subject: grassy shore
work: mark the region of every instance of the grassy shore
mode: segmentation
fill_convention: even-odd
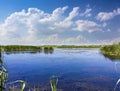
[[[100,48],[102,46],[100,45],[63,45],[59,46],[55,46],[58,48]]]
[[[101,47],[101,53],[107,57],[111,58],[112,59],[120,59],[120,43],[116,44],[108,45]]]
[[[10,45],[6,46],[0,46],[0,49],[3,51],[9,52],[10,51],[36,51],[41,50],[41,47],[35,46],[28,46],[14,45]]]
[[[0,49],[1,49],[5,51],[21,51],[34,50],[39,50],[43,48],[47,49],[48,47],[48,49],[51,48],[49,49],[54,48],[99,48],[102,46],[100,45],[50,45],[36,46],[32,46],[18,45],[5,45],[7,46],[0,45]]]
[[[41,50],[48,51],[53,50],[53,47],[51,46],[31,46],[17,45],[9,45],[5,46],[0,46],[0,50],[3,51],[7,52],[20,51],[31,51],[38,52],[43,51]]]
[[[31,46],[17,45],[10,45],[2,46],[1,44],[0,49],[2,51],[8,52],[21,51],[30,51],[39,52],[43,50],[44,50],[45,54],[46,53],[50,51],[54,50],[54,48],[99,48],[102,46],[100,45],[82,45],[84,46],[80,45],[81,46],[73,45],[50,45],[36,46]]]

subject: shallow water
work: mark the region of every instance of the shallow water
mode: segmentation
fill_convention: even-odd
[[[4,63],[7,67],[8,73],[8,82],[10,82],[21,79],[27,82],[27,86],[34,87],[40,87],[41,89],[41,91],[50,91],[50,85],[49,80],[50,82],[50,77],[54,75],[58,77],[58,86],[57,84],[58,91],[114,91],[114,88],[117,81],[120,77],[120,60],[114,60],[116,61],[110,60],[110,59],[103,56],[99,51],[99,49],[55,49],[53,53],[52,54],[36,53],[35,54],[27,53],[9,54],[9,55],[5,53],[2,55],[4,56],[3,59]],[[120,86],[118,85],[116,89],[116,91],[120,91]]]

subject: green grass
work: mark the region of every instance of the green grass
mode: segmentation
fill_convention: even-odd
[[[8,54],[22,53],[35,53],[40,52],[38,53],[43,52],[46,54],[50,54],[48,53],[52,54],[54,52],[54,48],[51,46],[30,46],[16,45],[10,45],[8,46],[0,46],[0,51],[3,51],[7,53]]]
[[[42,48],[38,46],[30,46],[16,45],[9,45],[7,46],[0,46],[0,49],[3,51],[9,52],[14,51],[40,51]]]
[[[22,80],[16,80],[18,81],[10,82],[9,84],[22,83],[22,86],[20,90],[18,91],[24,91],[26,84],[26,82]],[[11,91],[15,91],[14,85],[12,89],[11,87]]]
[[[56,76],[52,76],[50,80],[51,90],[53,91],[57,91],[57,87],[58,79]]]
[[[120,43],[116,44],[108,45],[101,47],[101,52],[104,56],[109,58],[112,59],[120,59]]]
[[[5,70],[4,66],[0,66],[0,91],[3,91],[1,90],[5,88],[5,83],[7,79],[8,73],[6,69]]]
[[[100,45],[60,45],[62,46],[57,46],[57,48],[100,48],[102,46]]]
[[[38,53],[44,52],[46,54],[52,54],[53,53],[55,48],[99,48],[102,46],[100,45],[50,45],[38,46],[34,46],[20,45],[3,45],[5,46],[1,45],[0,47],[0,51],[3,51],[7,53],[8,54],[24,53],[32,53],[32,54],[36,53],[40,52]]]
[[[37,46],[33,46],[19,45],[5,45],[7,46],[3,45],[5,46],[1,45],[0,46],[0,50],[7,52],[18,51],[35,51],[48,50],[53,50],[55,48],[99,48],[102,46],[100,45],[51,45]]]

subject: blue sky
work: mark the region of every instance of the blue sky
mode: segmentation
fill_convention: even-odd
[[[0,0],[0,44],[3,45],[19,44],[32,45],[71,45],[102,44],[109,44],[113,43],[120,42],[120,0],[11,0]]]

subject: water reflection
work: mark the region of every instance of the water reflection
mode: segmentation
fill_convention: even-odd
[[[43,48],[38,51],[39,50],[35,51],[6,51],[7,56],[8,55],[13,54],[23,54],[28,53],[33,54],[40,53],[49,54],[53,54],[54,50],[54,48],[50,47],[45,47]]]
[[[54,51],[55,50],[51,47],[45,47],[44,49],[44,53],[47,54],[52,54]]]
[[[113,61],[120,60],[120,56],[111,55],[103,54],[104,57],[108,58]]]
[[[120,56],[112,55],[102,54],[104,57],[109,59],[114,62],[116,63],[114,63],[115,67],[115,70],[117,74],[120,74]],[[120,91],[120,88],[118,88],[119,86],[120,80],[120,76],[119,78],[116,82],[116,83],[114,87],[114,91]]]
[[[49,81],[48,77],[49,78],[52,74],[58,75],[59,76],[58,91],[104,91],[113,91],[115,84],[115,80],[117,83],[117,79],[120,77],[116,73],[114,69],[114,64],[115,62],[108,61],[104,61],[106,60],[101,54],[100,55],[98,50],[84,50],[78,49],[74,50],[72,49],[64,50],[66,49],[60,50],[62,49],[57,50],[56,49],[54,53],[53,52],[54,50],[55,49],[44,48],[46,49],[43,48],[42,52],[39,52],[42,54],[36,54],[35,56],[30,54],[31,55],[25,54],[5,55],[6,60],[9,72],[9,81],[15,80],[17,79],[21,79],[27,82],[31,88],[30,91],[34,91],[32,89],[35,85],[36,90],[40,85],[40,89],[45,89],[41,91],[51,91]],[[57,88],[53,85],[57,83],[58,82],[53,79],[51,83],[52,83],[52,87],[51,88]],[[119,65],[117,62],[115,65],[118,73],[119,70]],[[51,55],[44,55],[41,53],[49,54],[53,53],[53,54]],[[118,89],[119,85],[115,88]],[[24,90],[27,91],[29,90]]]
[[[28,88],[28,85],[26,85],[26,82],[22,80],[17,80],[12,82],[8,82],[6,83],[8,77],[8,73],[5,66],[4,67],[2,57],[2,53],[0,50],[0,91],[24,91],[24,88],[25,90],[26,91],[40,91],[40,90],[39,86],[37,89],[36,87],[32,88],[33,87]],[[50,81],[51,91],[57,91],[57,87],[58,79],[56,76],[52,76],[50,79]],[[47,55],[49,53],[53,53],[53,49],[45,49],[46,52],[47,50]],[[16,53],[18,52],[14,52],[12,53]],[[24,51],[23,53],[25,53]],[[25,88],[26,87],[26,90]]]

